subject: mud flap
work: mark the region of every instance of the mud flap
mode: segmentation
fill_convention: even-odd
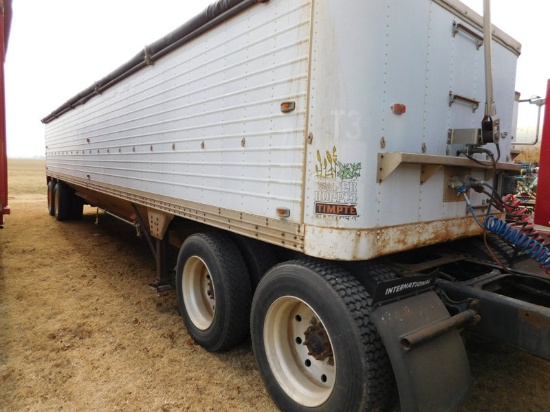
[[[411,334],[417,334],[427,327],[432,327],[451,318],[442,302],[434,292],[430,291],[422,294],[377,307],[371,314],[371,319],[376,326],[388,353],[395,375],[399,392],[402,412],[423,411],[429,412],[454,410],[466,401],[471,396],[471,376],[466,352],[460,334],[454,327],[430,339],[411,346],[404,343]]]

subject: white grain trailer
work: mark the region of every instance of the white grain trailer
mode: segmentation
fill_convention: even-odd
[[[283,410],[372,410],[387,405],[392,388],[397,384],[402,410],[452,410],[468,397],[470,382],[468,361],[458,330],[465,327],[548,359],[549,285],[544,276],[522,274],[487,261],[490,249],[503,266],[512,266],[516,254],[535,254],[522,246],[510,247],[491,235],[484,243],[478,235],[489,230],[500,233],[485,216],[504,218],[507,211],[502,195],[512,191],[516,167],[508,158],[515,128],[513,122],[515,73],[520,44],[500,30],[483,18],[457,0],[219,0],[194,19],[147,48],[143,52],[45,117],[49,211],[60,220],[79,219],[84,203],[92,204],[140,228],[149,240],[157,262],[160,289],[174,284],[183,320],[192,338],[210,351],[228,350],[251,334],[259,369],[275,402]],[[180,248],[174,280],[166,259],[171,234],[184,231],[187,235]]]

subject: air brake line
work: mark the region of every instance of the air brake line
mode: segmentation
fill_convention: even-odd
[[[533,237],[533,233],[525,233],[514,226],[514,222],[510,223],[505,222],[493,215],[488,214],[482,224],[477,215],[466,193],[469,187],[463,186],[457,189],[457,194],[464,196],[469,210],[478,225],[484,229],[485,233],[490,232],[497,235],[504,240],[529,256],[538,262],[545,269],[547,274],[550,274],[550,250],[542,243],[537,238]],[[496,259],[496,260],[504,269],[504,266]]]

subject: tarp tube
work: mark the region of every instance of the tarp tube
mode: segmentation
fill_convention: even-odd
[[[255,4],[267,2],[269,0],[220,0],[208,6],[204,11],[162,38],[147,46],[127,62],[103,78],[70,99],[51,113],[42,119],[42,123],[46,124],[77,106],[84,104],[90,99],[147,66],[152,64],[157,60],[214,27]]]

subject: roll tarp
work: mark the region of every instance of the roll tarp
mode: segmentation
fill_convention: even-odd
[[[213,27],[219,24],[245,9],[253,5],[267,0],[219,0],[209,6],[199,14],[162,38],[149,45],[127,62],[109,74],[86,89],[74,96],[47,116],[42,119],[42,123],[48,123],[77,106],[85,103],[91,98],[99,94],[110,87],[139,70],[151,64],[158,59]]]

